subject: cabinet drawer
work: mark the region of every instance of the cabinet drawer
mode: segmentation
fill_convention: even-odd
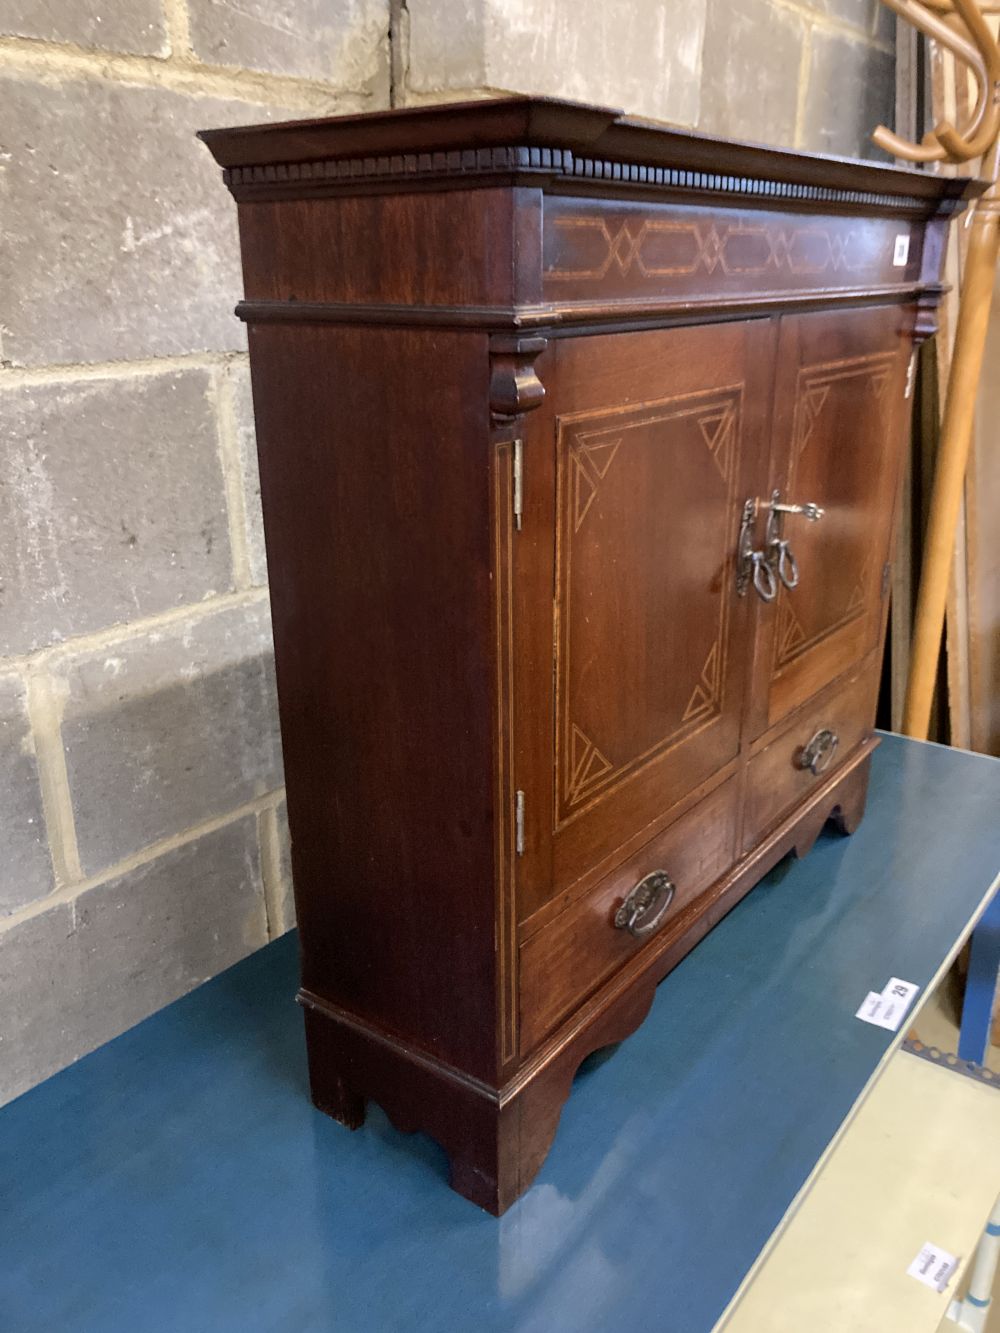
[[[520,946],[520,1000],[522,1053],[536,1045],[556,1023],[635,953],[663,938],[685,907],[729,869],[734,857],[738,789],[736,779],[730,779],[604,878]],[[634,934],[624,925],[615,926],[616,915],[638,884],[661,871],[674,888],[647,882],[653,897],[648,909],[632,927],[640,932],[652,924],[649,934]]]
[[[784,726],[752,759],[749,766],[744,841],[744,851],[748,849],[783,815],[835,770],[870,733],[873,720],[879,667],[876,662],[854,675],[844,686],[798,712],[790,725]],[[807,766],[809,743],[823,732],[836,737],[836,747],[831,751],[820,744],[814,752],[816,773]]]

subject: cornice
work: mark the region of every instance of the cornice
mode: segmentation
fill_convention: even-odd
[[[983,192],[983,183],[895,165],[728,140],[628,116],[616,109],[548,98],[514,96],[306,120],[209,130],[200,133],[239,199],[286,198],[341,193],[467,188],[523,181],[552,190],[614,196],[674,194],[777,203],[788,208],[880,211],[895,215],[908,211],[925,217],[950,212]]]
[[[238,201],[245,201],[420,188],[476,188],[492,185],[531,184],[589,194],[643,193],[733,198],[734,202],[812,207],[925,216],[961,206],[962,199],[860,189],[585,156],[568,149],[517,145],[232,166],[225,169],[224,180]]]

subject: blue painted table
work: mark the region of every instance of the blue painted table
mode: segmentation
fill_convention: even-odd
[[[962,1015],[958,1054],[961,1059],[981,1065],[985,1063],[990,1041],[993,1015],[1000,978],[1000,891],[998,891],[986,909],[973,935]]]
[[[280,940],[0,1111],[0,1328],[3,1332],[272,1333],[466,1330],[695,1333],[710,1329],[897,1038],[852,1016],[865,995],[896,975],[927,987],[969,932],[1000,870],[1000,762],[892,737],[875,754],[868,816],[854,838],[823,837],[807,860],[779,867],[662,983],[647,1024],[609,1058],[591,1061],[577,1080],[552,1151],[534,1187],[499,1221],[480,1212],[446,1188],[444,1156],[429,1141],[401,1136],[374,1109],[365,1128],[354,1135],[310,1108],[300,1016],[292,1000],[296,978],[295,938]]]

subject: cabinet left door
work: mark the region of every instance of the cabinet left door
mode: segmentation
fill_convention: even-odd
[[[513,535],[510,580],[513,743],[511,785],[524,799],[523,851],[515,869],[521,921],[574,887],[581,889],[719,781],[739,756],[749,657],[751,600],[736,594],[736,557],[743,501],[764,486],[775,329],[772,320],[553,340],[538,368],[547,390],[544,405],[527,419],[523,451],[523,524]]]

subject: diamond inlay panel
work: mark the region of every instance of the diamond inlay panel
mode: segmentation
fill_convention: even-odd
[[[784,529],[799,560],[801,582],[794,592],[780,588],[775,643],[775,670],[784,668],[853,619],[864,615],[871,602],[871,585],[875,561],[869,539],[858,529],[857,516],[864,513],[873,475],[879,471],[892,423],[891,389],[896,353],[877,354],[803,368],[799,371],[787,496],[797,501],[811,500],[826,508],[825,517],[814,526],[792,517]]]
[[[611,793],[647,764],[718,718],[723,711],[733,539],[736,522],[741,389],[736,386],[613,410],[561,418],[558,428],[559,516],[556,622],[556,827]]]

